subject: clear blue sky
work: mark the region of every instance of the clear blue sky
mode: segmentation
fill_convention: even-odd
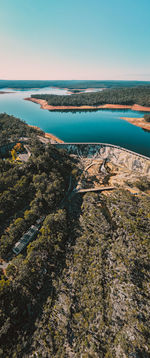
[[[150,0],[0,0],[0,79],[101,79],[150,80]]]

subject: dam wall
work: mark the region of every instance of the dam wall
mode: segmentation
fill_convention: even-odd
[[[63,148],[65,149],[71,154],[77,155],[79,158],[85,157],[96,159],[101,159],[109,161],[116,165],[125,167],[129,170],[139,172],[140,175],[150,176],[150,158],[145,156],[138,153],[133,152],[129,150],[115,145],[102,143],[64,143],[62,144],[54,144],[59,148]]]

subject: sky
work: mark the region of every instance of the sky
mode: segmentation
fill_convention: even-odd
[[[150,0],[0,0],[0,79],[49,80],[113,80],[150,80],[150,26],[149,22],[150,8]]]

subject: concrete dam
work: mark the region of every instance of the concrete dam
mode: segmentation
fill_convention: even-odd
[[[102,143],[65,143],[61,144],[54,144],[59,148],[63,148],[67,150],[70,154],[75,155],[81,159],[86,157],[90,158],[94,160],[98,159],[102,159],[107,161],[111,161],[112,163],[116,165],[125,167],[129,170],[139,172],[140,175],[144,175],[150,177],[150,158],[142,155],[121,147],[115,145]]]

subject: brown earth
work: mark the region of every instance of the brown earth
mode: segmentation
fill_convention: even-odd
[[[50,133],[43,132],[46,139],[47,138],[51,139],[59,143],[64,143],[64,141],[62,140]],[[41,128],[38,127],[33,125],[27,125],[40,131],[41,131]]]
[[[56,141],[56,142],[60,143],[64,143],[65,142],[52,134],[48,133],[45,133],[45,137],[48,138],[49,138]]]
[[[150,122],[147,122],[143,119],[145,118],[134,118],[122,117],[120,118],[129,122],[134,125],[144,129],[148,131],[150,131]]]

